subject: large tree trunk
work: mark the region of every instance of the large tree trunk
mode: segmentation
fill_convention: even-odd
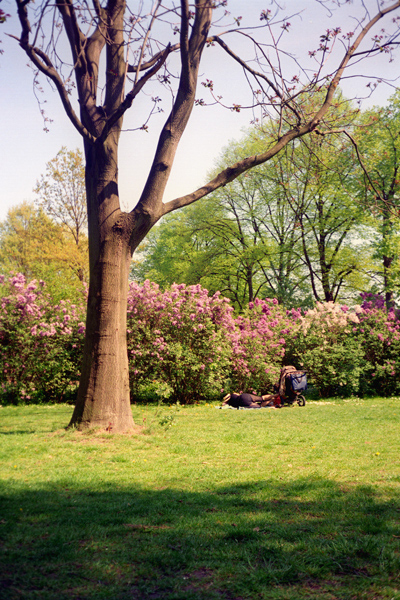
[[[78,397],[71,421],[69,426],[90,427],[97,427],[113,432],[126,432],[132,430],[134,425],[130,405],[129,378],[126,333],[126,317],[129,267],[132,253],[130,242],[130,236],[132,228],[130,215],[120,212],[117,183],[117,142],[110,136],[107,142],[102,144],[86,144],[86,179],[88,206],[90,281],[87,311],[85,348]]]

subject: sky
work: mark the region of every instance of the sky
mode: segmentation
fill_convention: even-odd
[[[0,57],[0,119],[1,127],[0,150],[0,221],[5,219],[9,208],[25,201],[35,200],[33,189],[36,182],[45,171],[47,162],[51,160],[64,145],[69,149],[82,148],[81,138],[65,115],[56,91],[43,80],[42,107],[51,122],[44,123],[33,89],[33,76],[26,57],[16,41],[5,34],[20,35],[13,0],[2,0],[1,8],[12,16],[0,28],[1,47],[4,52]],[[190,122],[179,147],[170,181],[163,201],[186,194],[201,186],[223,150],[233,140],[239,140],[253,117],[251,111],[234,112],[218,106],[210,107],[195,107]],[[290,20],[291,28],[282,39],[288,50],[297,56],[306,66],[310,65],[308,51],[319,47],[319,37],[326,29],[341,26],[342,32],[354,30],[355,19],[362,17],[361,0],[354,0],[347,7],[334,10],[332,15],[316,0],[286,0],[279,3]],[[127,131],[122,134],[119,155],[119,184],[122,206],[125,210],[132,209],[140,196],[152,159],[161,125],[168,112],[169,100],[163,102],[165,112],[150,121],[148,131]],[[240,103],[245,83],[240,71],[229,61],[221,49],[207,49],[201,70],[200,82],[208,77],[213,79],[218,94],[222,95],[224,101]],[[342,86],[347,96],[365,95],[368,76],[374,74],[392,79],[399,73],[394,63],[389,64],[387,55],[379,54],[360,68],[363,78],[347,80]],[[260,11],[270,6],[269,0],[229,0],[228,7],[233,16],[242,16],[242,23],[260,25]],[[146,108],[151,103],[152,87],[147,90],[134,104],[124,122],[125,129],[135,129],[145,121]],[[394,89],[382,84],[363,105],[366,109],[374,104],[383,105]],[[200,85],[197,96],[208,100],[206,89]],[[377,0],[365,0],[375,15]],[[330,56],[331,66],[338,62],[339,52]],[[289,68],[296,73],[293,64]]]

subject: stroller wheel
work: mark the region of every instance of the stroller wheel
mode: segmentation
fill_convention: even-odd
[[[299,406],[305,406],[306,402],[305,398],[303,397],[305,396],[299,395],[297,398],[297,402]]]

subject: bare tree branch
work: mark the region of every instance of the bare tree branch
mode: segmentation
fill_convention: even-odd
[[[289,142],[312,131],[312,121],[310,123],[300,128],[296,128],[291,130],[285,134],[270,148],[263,153],[248,157],[223,170],[214,178],[204,186],[192,193],[173,200],[165,204],[163,214],[166,214],[181,207],[192,203],[232,181],[245,172],[254,167],[264,163],[280,152]]]
[[[182,13],[181,18],[182,22],[180,42],[181,62],[181,71],[177,96],[170,114],[162,130],[151,169],[144,189],[138,204],[133,211],[137,214],[142,212],[153,215],[153,219],[157,220],[163,213],[162,197],[169,177],[177,148],[187,124],[194,104],[197,80],[201,57],[211,24],[212,8],[208,0],[195,0],[195,17],[190,36],[188,39],[189,27],[189,9],[187,0],[181,0]]]
[[[145,62],[135,65],[128,65],[127,73],[135,73],[146,70],[154,66],[158,62],[165,52],[165,49],[155,54],[151,59]],[[171,53],[179,49],[180,49],[180,43],[175,44],[166,46],[169,48],[169,53]]]
[[[315,130],[331,106],[335,92],[342,76],[351,59],[362,42],[368,33],[375,24],[386,15],[400,7],[400,0],[397,0],[395,3],[381,10],[364,26],[354,42],[346,51],[344,56],[329,85],[327,91],[325,98],[321,106],[316,112],[312,119],[305,124],[292,129],[287,132],[270,148],[263,153],[249,157],[238,162],[226,169],[222,171],[208,183],[197,190],[191,193],[173,200],[164,204],[163,211],[163,215],[179,208],[190,204],[232,181],[240,175],[248,170],[269,160],[274,156],[286,145],[291,141],[301,137]]]
[[[141,77],[126,96],[116,111],[109,117],[101,135],[99,139],[105,139],[109,131],[131,106],[135,98],[149,79],[156,73],[157,73],[165,62],[169,54],[169,47],[167,47],[163,54],[159,55],[159,62],[157,63]]]
[[[295,108],[291,106],[290,102],[290,98],[285,99],[283,94],[277,85],[269,78],[263,73],[259,71],[254,70],[247,62],[242,59],[222,40],[220,36],[214,36],[209,38],[209,42],[215,42],[219,44],[231,57],[247,71],[251,74],[257,79],[258,78],[263,79],[273,90],[276,96],[280,98],[282,102],[282,106],[287,105],[294,113],[300,122],[300,117],[298,113]]]
[[[26,7],[28,3],[26,0],[17,0],[19,17],[22,27],[22,33],[20,39],[15,36],[10,36],[17,40],[34,65],[55,84],[57,90],[67,115],[78,132],[84,137],[92,141],[95,139],[88,130],[82,123],[76,114],[69,99],[69,95],[59,74],[53,64],[51,60],[40,48],[34,47],[29,43],[29,35],[31,30]]]

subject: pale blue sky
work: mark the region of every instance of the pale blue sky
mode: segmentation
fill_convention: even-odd
[[[63,145],[71,149],[82,146],[80,137],[64,114],[56,92],[45,86],[43,98],[47,101],[44,106],[47,116],[53,120],[47,134],[43,130],[43,121],[32,90],[32,72],[27,66],[27,59],[17,42],[7,37],[5,33],[20,34],[12,0],[3,0],[1,8],[13,17],[0,28],[0,37],[4,54],[0,56],[0,111],[1,127],[0,160],[1,193],[0,198],[0,220],[5,219],[8,208],[25,200],[32,201],[35,196],[32,190],[36,181],[45,170],[46,162],[53,158]],[[206,175],[229,140],[240,138],[242,129],[249,124],[252,117],[246,110],[238,113],[216,107],[212,108],[195,108],[190,122],[179,149],[170,183],[167,190],[165,200],[188,193],[204,183]],[[132,208],[140,195],[152,157],[162,119],[157,118],[149,124],[150,134],[139,131],[124,133],[120,144],[120,190],[124,209]],[[287,0],[281,4],[289,16],[303,8],[302,16],[292,19],[292,32],[284,35],[289,49],[309,65],[308,51],[318,47],[320,34],[327,28],[341,26],[344,33],[355,27],[348,18],[343,21],[341,9],[329,19],[325,10],[314,0]],[[213,79],[217,86],[217,92],[234,102],[241,103],[244,80],[219,49],[207,51],[202,74]],[[244,24],[259,24],[260,11],[270,5],[267,0],[230,0],[228,7],[234,16],[242,15]],[[389,64],[386,55],[378,55],[369,62],[364,75],[372,73],[393,79],[399,73],[395,63]],[[125,121],[126,128],[140,126],[146,117],[140,110],[147,100],[144,96],[132,109]],[[365,93],[366,79],[353,79],[344,85],[344,91],[349,97]],[[383,104],[394,89],[382,86],[365,105]],[[347,11],[361,17],[361,0],[355,0]],[[374,14],[377,0],[366,0]],[[197,96],[207,98],[205,89],[200,86]]]

